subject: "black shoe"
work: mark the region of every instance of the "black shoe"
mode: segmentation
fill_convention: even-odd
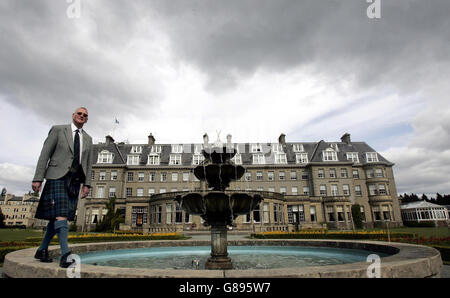
[[[38,249],[35,254],[34,258],[40,260],[42,262],[44,262],[49,263],[53,261],[49,256],[48,250],[46,249]]]
[[[70,251],[67,253],[62,256],[61,255],[60,263],[60,267],[64,268],[68,268],[71,265],[75,263],[75,260],[73,260],[70,262],[67,261],[68,256],[72,254],[71,253]]]

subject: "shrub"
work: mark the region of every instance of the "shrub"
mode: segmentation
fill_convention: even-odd
[[[440,251],[441,257],[444,262],[450,262],[450,247],[448,246],[432,246],[436,249]]]
[[[353,221],[356,229],[361,229],[363,228],[363,224],[361,210],[361,206],[357,204],[351,206],[353,207],[351,208]]]
[[[348,232],[344,231],[328,232],[325,230],[321,231],[303,231],[290,233],[288,232],[267,232],[251,234],[251,238],[268,239],[344,239],[367,240],[387,240],[387,233],[384,231],[376,231]],[[408,238],[406,237],[414,238],[414,234],[408,233],[390,233],[391,237],[400,238]]]

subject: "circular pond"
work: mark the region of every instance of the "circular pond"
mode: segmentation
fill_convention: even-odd
[[[372,251],[355,249],[299,246],[279,247],[281,246],[228,246],[228,252],[233,261],[233,269],[268,269],[281,268],[335,265],[359,262],[366,262],[368,254],[376,254],[380,257],[388,256],[386,254]],[[82,264],[86,264],[127,268],[170,269],[204,269],[206,260],[210,255],[210,246],[200,246],[198,247],[155,247],[135,249],[124,249],[92,252],[79,254]]]

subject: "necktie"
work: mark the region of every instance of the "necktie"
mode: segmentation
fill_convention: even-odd
[[[74,145],[74,158],[72,166],[77,169],[80,164],[80,144],[79,133],[79,129],[75,130]]]

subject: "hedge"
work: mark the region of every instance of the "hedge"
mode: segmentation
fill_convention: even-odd
[[[71,243],[84,243],[88,242],[121,241],[136,241],[157,240],[178,240],[187,239],[187,237],[181,234],[167,235],[113,235],[97,236],[94,234],[92,235],[84,235],[69,237],[68,242]],[[43,239],[39,237],[29,237],[24,241],[34,243],[38,242]],[[60,243],[55,238],[51,243]]]
[[[387,240],[387,233],[363,233],[343,232],[339,232],[319,233],[303,232],[283,233],[277,232],[279,233],[259,233],[251,234],[251,238],[262,239],[331,239],[370,240]],[[415,234],[409,233],[390,233],[390,238],[404,238],[408,237],[412,238],[415,237]]]
[[[448,246],[434,246],[432,247],[436,249],[440,252],[442,260],[445,262],[450,262],[450,247]]]

